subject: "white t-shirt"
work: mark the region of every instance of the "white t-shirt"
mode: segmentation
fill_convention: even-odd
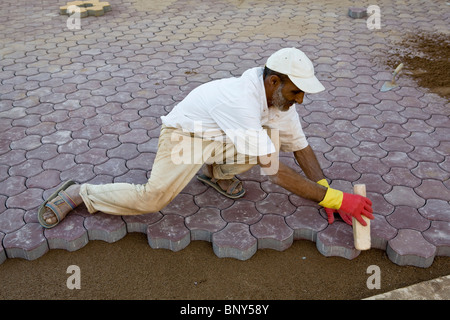
[[[242,76],[212,81],[204,84],[191,91],[168,115],[161,117],[163,124],[169,127],[174,127],[198,134],[202,133],[205,138],[222,140],[234,143],[239,153],[251,156],[261,156],[270,154],[276,151],[275,147],[264,128],[277,129],[279,133],[280,150],[288,152],[305,148],[308,144],[302,129],[299,118],[294,106],[284,113],[276,108],[268,108],[263,81],[263,68],[257,67],[245,71]]]

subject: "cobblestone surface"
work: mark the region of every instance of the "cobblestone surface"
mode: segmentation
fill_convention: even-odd
[[[84,207],[79,207],[54,229],[44,230],[37,222],[37,207],[66,179],[94,183],[124,182],[143,183],[147,180],[156,151],[161,116],[166,114],[193,88],[210,80],[239,75],[248,68],[263,65],[270,54],[283,47],[294,46],[304,50],[314,62],[318,77],[327,88],[323,93],[306,96],[303,104],[297,106],[306,133],[332,186],[350,193],[354,183],[364,183],[374,204],[375,219],[372,223],[372,247],[386,251],[389,258],[398,265],[430,266],[435,256],[450,256],[450,126],[448,101],[420,87],[403,75],[399,80],[400,87],[388,92],[380,92],[381,85],[391,78],[391,72],[375,63],[374,57],[392,41],[417,28],[430,32],[448,32],[449,7],[447,3],[415,0],[402,4],[380,1],[382,29],[369,31],[365,20],[348,17],[348,8],[355,5],[349,1],[286,1],[280,2],[236,0],[199,1],[187,0],[170,1],[110,0],[112,9],[106,16],[82,18],[80,30],[69,30],[66,25],[67,17],[59,15],[59,8],[63,3],[47,0],[37,2],[5,0],[0,16],[0,263],[9,258],[37,259],[52,249],[78,250],[92,240],[115,242],[130,232],[146,233],[150,247],[181,250],[195,240],[210,241],[217,256],[247,260],[259,249],[284,250],[297,240],[315,241],[321,254],[355,259],[359,253],[353,246],[351,227],[339,220],[329,226],[322,208],[267,182],[256,168],[240,176],[247,190],[245,197],[235,201],[224,197],[194,179],[171,204],[160,212],[134,217],[109,216],[105,214],[89,215]],[[291,154],[283,154],[283,161],[295,165]]]

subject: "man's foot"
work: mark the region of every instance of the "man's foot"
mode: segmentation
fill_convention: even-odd
[[[200,175],[199,180],[213,187],[222,194],[230,198],[239,198],[243,196],[245,192],[242,185],[242,182],[236,178],[230,179],[214,179],[213,174],[212,165],[205,165],[203,168],[203,178]],[[205,177],[208,179],[204,179]]]
[[[56,211],[59,217],[59,220],[61,220],[72,210],[77,206],[83,202],[81,197],[79,194],[80,188],[80,184],[73,184],[66,189],[61,191],[56,197],[47,203],[45,207],[45,211],[42,215],[43,220],[50,226],[55,224],[59,222],[55,212]]]

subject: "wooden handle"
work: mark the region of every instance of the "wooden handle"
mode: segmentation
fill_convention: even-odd
[[[404,63],[400,63],[394,71],[393,74],[392,78],[392,82],[396,81],[395,80],[395,78],[400,71],[402,70],[404,65],[402,64]]]
[[[361,225],[355,218],[352,218],[353,231],[354,239],[354,245],[357,250],[366,250],[370,249],[371,245],[370,226],[370,219],[364,216],[362,216],[364,220],[367,224],[366,226]],[[366,188],[364,184],[355,184],[354,187],[354,193],[366,197]]]
[[[395,75],[399,73],[402,69],[404,65],[403,63],[400,63],[397,67],[394,72]]]

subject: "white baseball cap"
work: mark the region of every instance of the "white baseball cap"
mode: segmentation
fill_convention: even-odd
[[[314,67],[310,59],[301,50],[294,48],[283,48],[272,54],[268,59],[266,63],[266,67],[272,70],[288,76],[289,78],[298,88],[306,93],[317,93],[323,91],[325,88],[315,76],[314,73]]]

